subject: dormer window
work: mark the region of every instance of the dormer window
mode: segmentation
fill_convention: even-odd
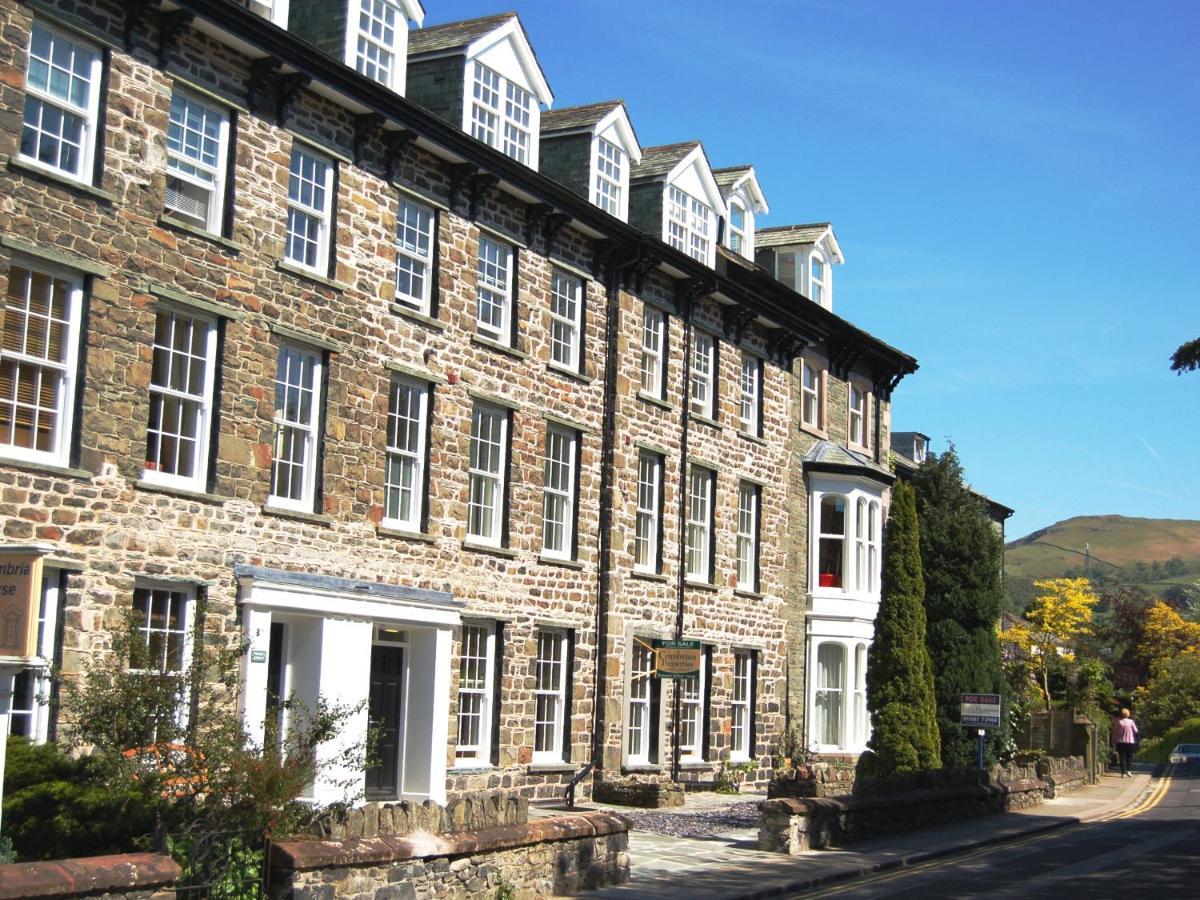
[[[621,215],[621,194],[622,174],[625,164],[625,154],[613,143],[601,137],[597,141],[596,177],[594,204],[617,217]]]
[[[922,464],[926,461],[927,455],[927,440],[922,436],[918,435],[914,437],[913,448],[913,459],[915,463]]]
[[[351,21],[357,20],[357,27],[349,30],[347,51],[357,71],[369,78],[391,88],[403,65],[397,61],[397,29],[405,29],[404,15],[398,4],[389,0],[351,0]]]
[[[481,63],[476,62],[474,83],[472,115],[472,135],[478,139],[522,163],[528,163],[531,132],[532,95]],[[503,112],[501,106],[501,93],[504,94]]]
[[[668,224],[667,241],[674,247],[703,262],[707,262],[709,258],[711,218],[713,213],[709,207],[672,185],[669,189],[668,200]]]
[[[746,236],[746,212],[739,202],[734,201],[730,203],[728,235],[727,241],[729,249],[736,253],[742,253]]]

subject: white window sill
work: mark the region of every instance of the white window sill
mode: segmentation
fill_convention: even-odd
[[[474,759],[476,760],[463,760],[450,767],[449,772],[454,775],[477,774],[495,771],[496,767],[489,762],[482,760]]]

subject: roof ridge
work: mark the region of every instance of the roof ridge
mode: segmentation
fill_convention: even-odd
[[[498,21],[520,17],[516,11],[508,11],[508,12],[457,20],[431,25],[425,25],[413,31],[425,33],[453,26],[462,26],[479,24],[490,21]]]

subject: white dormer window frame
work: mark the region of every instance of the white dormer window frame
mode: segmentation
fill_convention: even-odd
[[[729,209],[726,232],[726,245],[731,251],[747,257],[752,253],[752,246],[749,246],[748,235],[753,236],[752,228],[748,231],[747,222],[752,221],[751,216],[744,203],[737,198],[731,198],[729,202]]]
[[[665,192],[666,215],[664,215],[664,240],[677,249],[706,264],[711,264],[712,246],[711,234],[713,215],[712,208],[673,184],[668,183]]]
[[[627,220],[629,163],[628,154],[614,142],[597,135],[593,142],[592,162],[593,166],[593,203],[600,208],[623,220]]]
[[[521,163],[536,169],[538,161],[538,135],[540,112],[536,96],[528,89],[513,82],[481,61],[472,59],[469,102],[465,104],[464,127],[477,139]]]
[[[832,273],[829,263],[821,252],[813,250],[807,261],[807,265],[809,276],[809,298],[821,306],[827,308],[832,308]]]
[[[367,78],[401,94],[405,88],[407,33],[407,18],[403,5],[395,0],[349,0],[345,32],[345,63]]]

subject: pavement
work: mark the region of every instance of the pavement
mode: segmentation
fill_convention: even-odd
[[[1135,807],[1150,790],[1152,766],[1138,766],[1132,778],[1122,779],[1116,774],[1105,774],[1100,782],[1026,810],[974,819],[934,828],[855,843],[844,848],[813,851],[794,857],[757,850],[756,804],[765,794],[720,795],[688,793],[686,806],[679,810],[645,810],[614,806],[602,807],[629,816],[636,825],[630,832],[631,881],[588,894],[594,898],[685,898],[689,900],[719,900],[780,896],[927,861],[1070,826],[1105,819]]]

